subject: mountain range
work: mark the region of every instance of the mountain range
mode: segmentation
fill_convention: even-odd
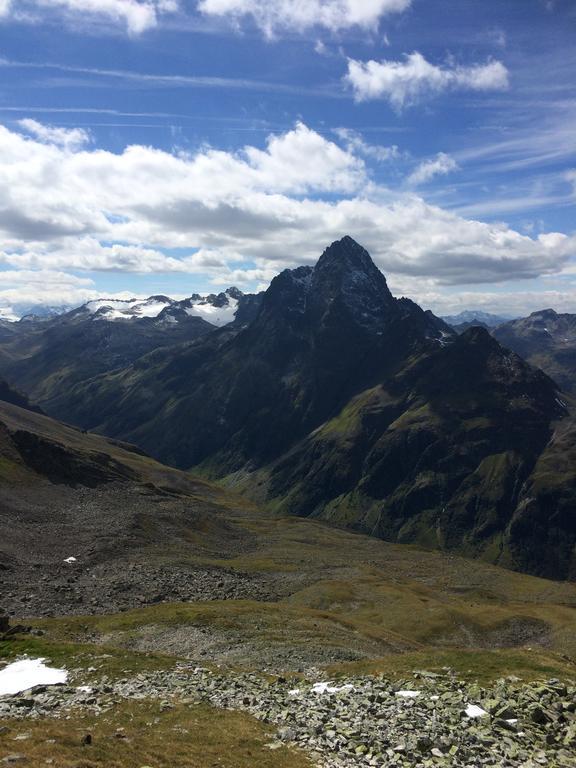
[[[130,300],[124,301],[105,299],[91,301],[82,306],[51,317],[26,316],[18,322],[0,322],[0,362],[2,375],[17,389],[25,392],[36,403],[50,412],[56,412],[61,401],[66,402],[69,392],[75,385],[96,375],[127,366],[150,351],[196,339],[227,323],[239,326],[251,322],[262,296],[244,293],[233,287],[224,292],[207,296],[193,295],[185,300],[177,301],[164,296],[152,296],[145,300]]]
[[[5,376],[56,418],[135,444],[163,462],[217,480],[259,500],[275,511],[321,519],[390,540],[453,551],[541,575],[574,578],[576,471],[572,403],[552,379],[501,344],[483,327],[473,327],[459,335],[446,323],[407,299],[392,297],[384,277],[365,250],[348,236],[328,247],[315,266],[282,271],[261,297],[248,297],[248,317],[217,328],[156,296],[143,307],[91,305],[66,315],[37,331],[34,354],[4,364]],[[85,338],[74,352],[66,338],[81,316],[81,328],[130,328],[131,348],[124,358],[111,356],[109,332],[105,330],[104,355]],[[134,328],[144,327],[150,335],[167,316],[184,317],[187,336],[139,355]],[[77,362],[73,375],[51,353],[47,361],[44,334],[52,335],[52,346]],[[4,362],[15,347],[1,345]],[[88,370],[82,353],[94,361]],[[146,317],[153,301],[155,317]]]

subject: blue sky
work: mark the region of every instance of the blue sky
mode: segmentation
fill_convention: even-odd
[[[313,262],[330,241],[349,233],[368,247],[395,291],[443,314],[474,306],[516,316],[546,306],[576,312],[576,129],[576,4],[571,0],[327,0],[73,0],[0,0],[0,306],[6,315],[25,304],[77,302],[100,295],[184,295],[236,285],[247,291],[262,287],[282,268]]]

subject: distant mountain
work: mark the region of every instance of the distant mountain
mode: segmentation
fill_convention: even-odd
[[[505,323],[493,331],[494,337],[503,345],[511,349],[534,365],[540,368],[556,381],[565,392],[576,393],[576,314],[559,314],[550,308],[532,313],[527,317]]]
[[[71,311],[75,305],[16,305],[13,309],[20,320],[25,322],[43,320],[48,320]]]
[[[461,312],[456,315],[446,316],[442,316],[443,320],[452,327],[459,327],[461,331],[473,326],[474,325],[480,325],[484,327],[491,328],[495,327],[510,320],[510,317],[502,316],[493,314],[479,310],[467,310]]]
[[[497,343],[484,328],[475,327],[458,337],[445,322],[406,299],[393,298],[385,279],[362,247],[348,237],[331,244],[315,266],[282,271],[272,282],[253,321],[244,328],[227,326],[188,344],[158,350],[123,369],[79,383],[58,401],[58,417],[134,442],[169,464],[203,472],[249,492],[279,511],[320,518],[391,540],[442,548],[545,575],[576,576],[574,553],[576,525],[571,511],[576,503],[575,431],[568,404],[552,380]]]
[[[71,387],[96,375],[127,366],[142,356],[156,349],[191,341],[213,331],[220,325],[231,323],[240,327],[255,315],[261,296],[245,295],[235,287],[221,293],[204,297],[195,295],[183,301],[176,301],[164,296],[153,296],[145,300],[124,301],[105,299],[91,301],[66,313],[47,319],[25,318],[16,323],[0,325],[0,374],[41,406],[53,411],[59,401],[66,400]]]
[[[90,301],[78,307],[73,305],[40,305],[20,304],[10,308],[0,308],[0,321],[17,322],[35,322],[48,320],[72,312],[82,315],[95,314],[99,319],[116,320],[155,318],[161,316],[165,318],[177,317],[180,309],[188,316],[201,317],[217,327],[234,321],[247,322],[251,319],[259,303],[259,294],[244,294],[234,286],[221,293],[205,295],[195,294],[184,300],[175,300],[163,295],[152,296],[146,299],[130,299],[126,300],[105,298]]]
[[[128,300],[102,299],[91,301],[75,310],[75,316],[84,317],[89,314],[100,320],[115,321],[154,318],[160,323],[169,324],[184,322],[191,318],[200,318],[217,327],[237,321],[241,323],[249,322],[253,317],[259,304],[259,296],[251,294],[243,294],[238,288],[232,287],[223,292],[204,296],[197,294],[183,300],[175,300],[163,295],[152,296],[145,300],[136,299]]]

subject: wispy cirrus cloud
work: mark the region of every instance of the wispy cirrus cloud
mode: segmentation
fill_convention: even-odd
[[[14,60],[0,57],[0,68],[47,71],[52,70],[72,75],[87,75],[94,78],[111,79],[119,83],[132,84],[140,87],[161,88],[208,88],[238,90],[250,90],[290,95],[311,96],[340,99],[347,97],[339,89],[327,87],[308,88],[304,86],[238,77],[225,77],[205,75],[160,74],[123,69],[114,69],[65,65],[50,61],[40,62]]]
[[[489,61],[485,63],[468,66],[452,64],[441,66],[430,63],[418,52],[414,52],[401,61],[380,61],[370,60],[366,62],[353,59],[348,59],[348,71],[344,79],[345,83],[351,88],[357,101],[386,99],[397,112],[444,92],[452,90],[492,91],[508,89],[509,75],[505,66],[500,61]]]

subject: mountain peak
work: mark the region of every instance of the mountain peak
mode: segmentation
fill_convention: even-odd
[[[333,242],[323,253],[316,265],[315,271],[319,271],[336,268],[343,270],[355,270],[367,272],[380,272],[374,263],[367,250],[360,245],[351,237],[347,235],[339,240]]]
[[[551,308],[547,308],[545,309],[539,310],[532,313],[530,315],[531,318],[554,319],[558,317],[557,313]]]
[[[360,325],[371,327],[379,324],[396,303],[387,285],[385,277],[375,264],[367,251],[350,237],[346,236],[330,245],[324,252],[315,266],[311,276],[310,292],[311,300],[317,312],[323,314],[335,300],[340,305],[344,305]]]

